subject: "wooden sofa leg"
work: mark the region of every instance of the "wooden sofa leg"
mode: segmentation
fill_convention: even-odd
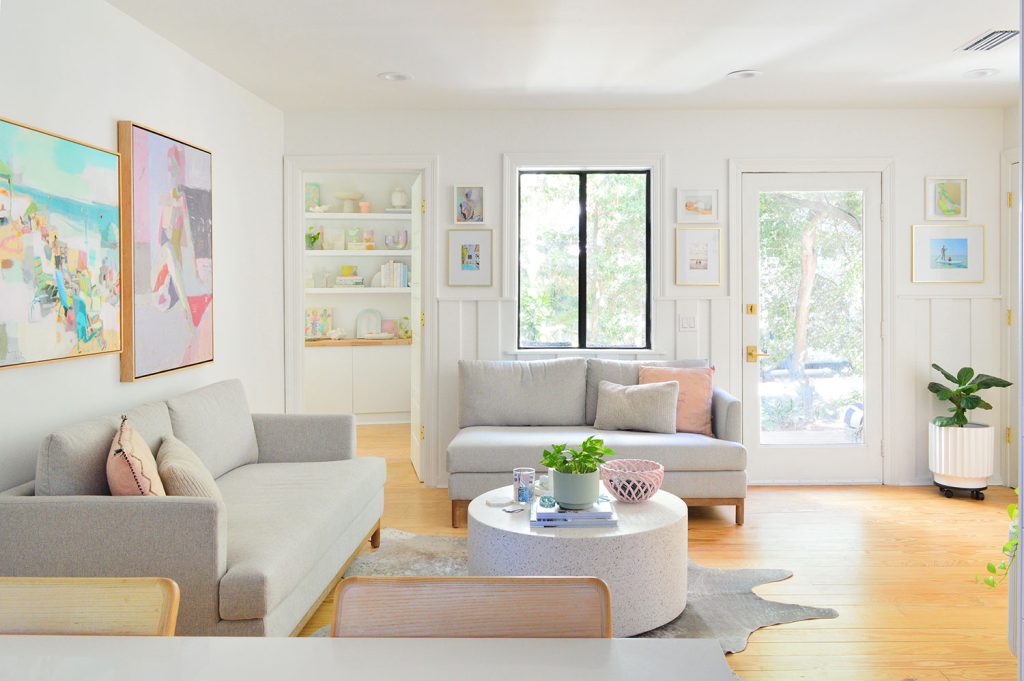
[[[451,501],[452,507],[452,528],[462,528],[466,526],[468,518],[468,510],[469,500],[460,500],[454,499]]]
[[[381,539],[381,527],[379,521],[370,537],[370,541],[371,547],[375,549],[380,547]]]
[[[743,525],[744,523],[745,499],[739,499],[736,504],[735,509],[735,521],[737,525]]]

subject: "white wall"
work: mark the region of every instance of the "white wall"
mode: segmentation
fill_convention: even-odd
[[[0,489],[33,478],[37,443],[51,428],[83,418],[114,412],[225,378],[240,377],[245,383],[251,406],[259,411],[283,409],[283,366],[281,220],[283,117],[281,112],[219,74],[101,0],[5,0],[0,7],[0,63],[4,64],[0,116],[116,150],[116,121],[128,118],[213,150],[215,284],[215,363],[133,384],[119,384],[118,356],[91,357],[0,371]]]
[[[738,393],[740,380],[727,369],[740,348],[730,346],[739,292],[723,287],[693,290],[672,283],[672,198],[676,187],[716,187],[722,190],[722,226],[728,225],[728,200],[728,160],[734,158],[890,158],[893,162],[894,202],[886,247],[891,249],[894,267],[893,349],[896,361],[893,394],[886,396],[886,417],[898,426],[888,451],[899,458],[892,483],[921,483],[928,480],[926,423],[938,406],[924,388],[929,378],[929,363],[968,364],[996,374],[1001,369],[999,329],[1001,315],[999,158],[1004,145],[1003,111],[997,108],[940,110],[516,111],[335,111],[286,114],[285,154],[439,154],[438,236],[451,226],[452,187],[456,182],[485,184],[485,217],[500,243],[502,226],[502,153],[553,152],[588,154],[665,154],[663,233],[659,240],[662,280],[656,288],[656,342],[670,355],[709,357],[719,368],[715,381]],[[970,176],[970,221],[987,225],[987,279],[982,285],[915,285],[910,282],[910,224],[924,221],[924,177],[945,173]],[[514,310],[510,300],[502,299],[500,266],[491,289],[451,289],[444,284],[444,252],[437,254],[439,298],[435,310],[440,330],[438,404],[443,405],[436,444],[441,452],[455,431],[456,361],[460,358],[506,358],[502,336],[514,334]],[[697,330],[677,334],[674,323],[677,312],[696,315]],[[1001,410],[982,415],[1001,427]]]

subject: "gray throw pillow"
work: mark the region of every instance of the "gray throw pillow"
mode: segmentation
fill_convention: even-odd
[[[597,412],[594,427],[600,430],[626,430],[661,433],[676,433],[676,417],[679,383],[675,381],[629,386],[620,385],[607,381],[601,381],[598,388]]]
[[[167,436],[160,447],[157,457],[158,470],[168,496],[182,496],[203,497],[222,500],[222,495],[211,473],[193,451],[183,442],[172,436]]]

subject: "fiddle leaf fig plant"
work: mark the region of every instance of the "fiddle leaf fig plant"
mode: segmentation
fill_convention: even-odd
[[[1008,540],[1002,547],[1003,559],[998,563],[989,562],[986,566],[987,574],[983,577],[976,575],[976,582],[991,588],[994,588],[1005,580],[1016,557],[1019,544],[1019,519],[1018,504],[1014,503],[1007,506],[1007,513],[1012,523]],[[1018,494],[1018,488],[1013,491]]]
[[[952,416],[936,416],[932,422],[939,427],[965,427],[969,421],[966,413],[974,409],[992,410],[993,406],[976,393],[984,389],[1010,387],[1012,383],[1003,379],[986,374],[976,374],[972,367],[962,367],[955,376],[935,363],[932,367],[954,385],[952,387],[936,382],[929,382],[928,389],[941,401],[948,401],[951,405],[948,410]]]
[[[553,444],[549,450],[544,450],[540,464],[552,470],[566,474],[579,474],[596,473],[606,457],[615,456],[615,452],[610,448],[604,446],[604,441],[593,435],[584,440],[579,449],[569,448],[567,444]]]

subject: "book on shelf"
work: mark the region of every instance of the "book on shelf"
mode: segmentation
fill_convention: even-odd
[[[535,500],[531,507],[530,526],[534,528],[579,528],[616,527],[618,518],[613,507],[606,501],[599,501],[590,509],[577,510],[563,509],[559,507],[549,509],[539,506],[539,500]]]
[[[405,288],[409,286],[409,266],[404,263],[391,260],[381,266],[381,286],[385,288]]]

